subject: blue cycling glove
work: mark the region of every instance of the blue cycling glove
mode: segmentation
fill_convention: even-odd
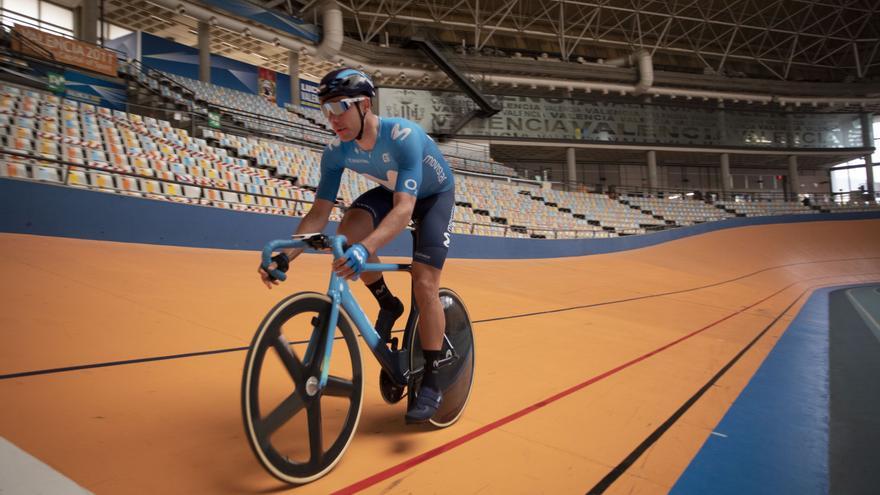
[[[360,274],[363,270],[365,265],[368,261],[370,255],[367,249],[360,243],[355,243],[342,255],[345,260],[345,265],[353,269],[354,273],[354,280],[358,279]]]

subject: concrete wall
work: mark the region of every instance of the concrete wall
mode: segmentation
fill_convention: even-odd
[[[146,199],[27,181],[2,178],[0,182],[0,232],[53,236],[113,241],[225,249],[259,250],[268,240],[286,238],[294,232],[299,222],[297,218],[237,211]],[[710,231],[741,226],[808,221],[825,221],[880,218],[880,212],[776,216],[775,217],[737,218],[643,235],[591,240],[560,240],[514,239],[465,235],[453,235],[450,254],[451,258],[496,259],[544,258],[587,255],[640,248]],[[384,255],[411,256],[411,235],[405,232],[379,252]],[[331,224],[326,232],[332,233],[336,226]]]

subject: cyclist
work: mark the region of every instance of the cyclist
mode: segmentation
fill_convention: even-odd
[[[406,414],[407,423],[427,422],[437,410],[442,400],[437,378],[445,325],[445,316],[439,298],[440,277],[451,239],[451,223],[454,205],[454,179],[451,169],[434,142],[416,123],[400,118],[381,118],[372,112],[373,83],[364,72],[343,67],[326,74],[320,83],[318,93],[322,110],[338,137],[324,148],[321,163],[321,176],[314,204],[297,228],[297,233],[321,232],[326,225],[337,196],[344,170],[348,168],[380,184],[356,199],[343,217],[337,232],[346,236],[351,245],[333,265],[334,272],[348,279],[362,279],[381,306],[375,327],[387,342],[394,323],[403,314],[403,304],[389,290],[381,273],[362,272],[365,263],[379,263],[377,251],[401,233],[412,219],[415,227],[415,245],[412,264],[413,290],[420,314],[418,330],[426,364],[424,378],[418,396]],[[290,249],[273,256],[274,267],[286,272],[289,263],[303,251]],[[260,268],[261,279],[270,288],[279,282]]]

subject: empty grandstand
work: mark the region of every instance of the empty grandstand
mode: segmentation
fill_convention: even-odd
[[[877,357],[880,313],[880,11],[876,2],[803,0],[658,2],[650,0],[358,0],[0,0],[0,393],[0,493],[275,493],[302,482],[295,493],[876,493],[880,480],[873,452],[880,437]],[[317,196],[328,165],[345,169],[335,198]],[[402,417],[420,404],[442,409],[419,427]],[[319,231],[349,235],[331,247]],[[324,74],[343,68],[344,77],[321,84]],[[309,233],[304,245],[290,242],[293,233]],[[410,203],[443,211],[432,217]],[[376,203],[355,201],[373,190]],[[468,407],[449,413],[450,399]]]

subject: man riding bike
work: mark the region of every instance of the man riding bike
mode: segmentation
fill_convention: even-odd
[[[427,422],[438,409],[443,398],[438,385],[437,362],[442,359],[441,350],[445,328],[445,317],[439,297],[440,278],[451,240],[451,225],[455,196],[452,170],[434,142],[416,123],[400,118],[381,118],[372,112],[373,83],[364,72],[349,68],[342,68],[326,74],[320,84],[318,94],[323,112],[338,137],[324,148],[321,163],[321,176],[314,204],[297,228],[297,234],[323,231],[334,206],[344,170],[348,168],[380,184],[356,199],[345,214],[336,233],[344,235],[352,245],[333,265],[334,272],[348,279],[362,279],[381,306],[375,328],[387,342],[394,324],[404,311],[402,302],[390,292],[381,273],[362,272],[365,263],[379,263],[377,251],[401,233],[412,219],[415,227],[415,244],[412,267],[413,291],[420,314],[418,330],[426,364],[424,377],[417,397],[406,414],[407,423]],[[270,268],[286,271],[290,263],[303,249],[290,249],[276,255]],[[260,267],[259,274],[268,288],[279,283],[276,279]]]

